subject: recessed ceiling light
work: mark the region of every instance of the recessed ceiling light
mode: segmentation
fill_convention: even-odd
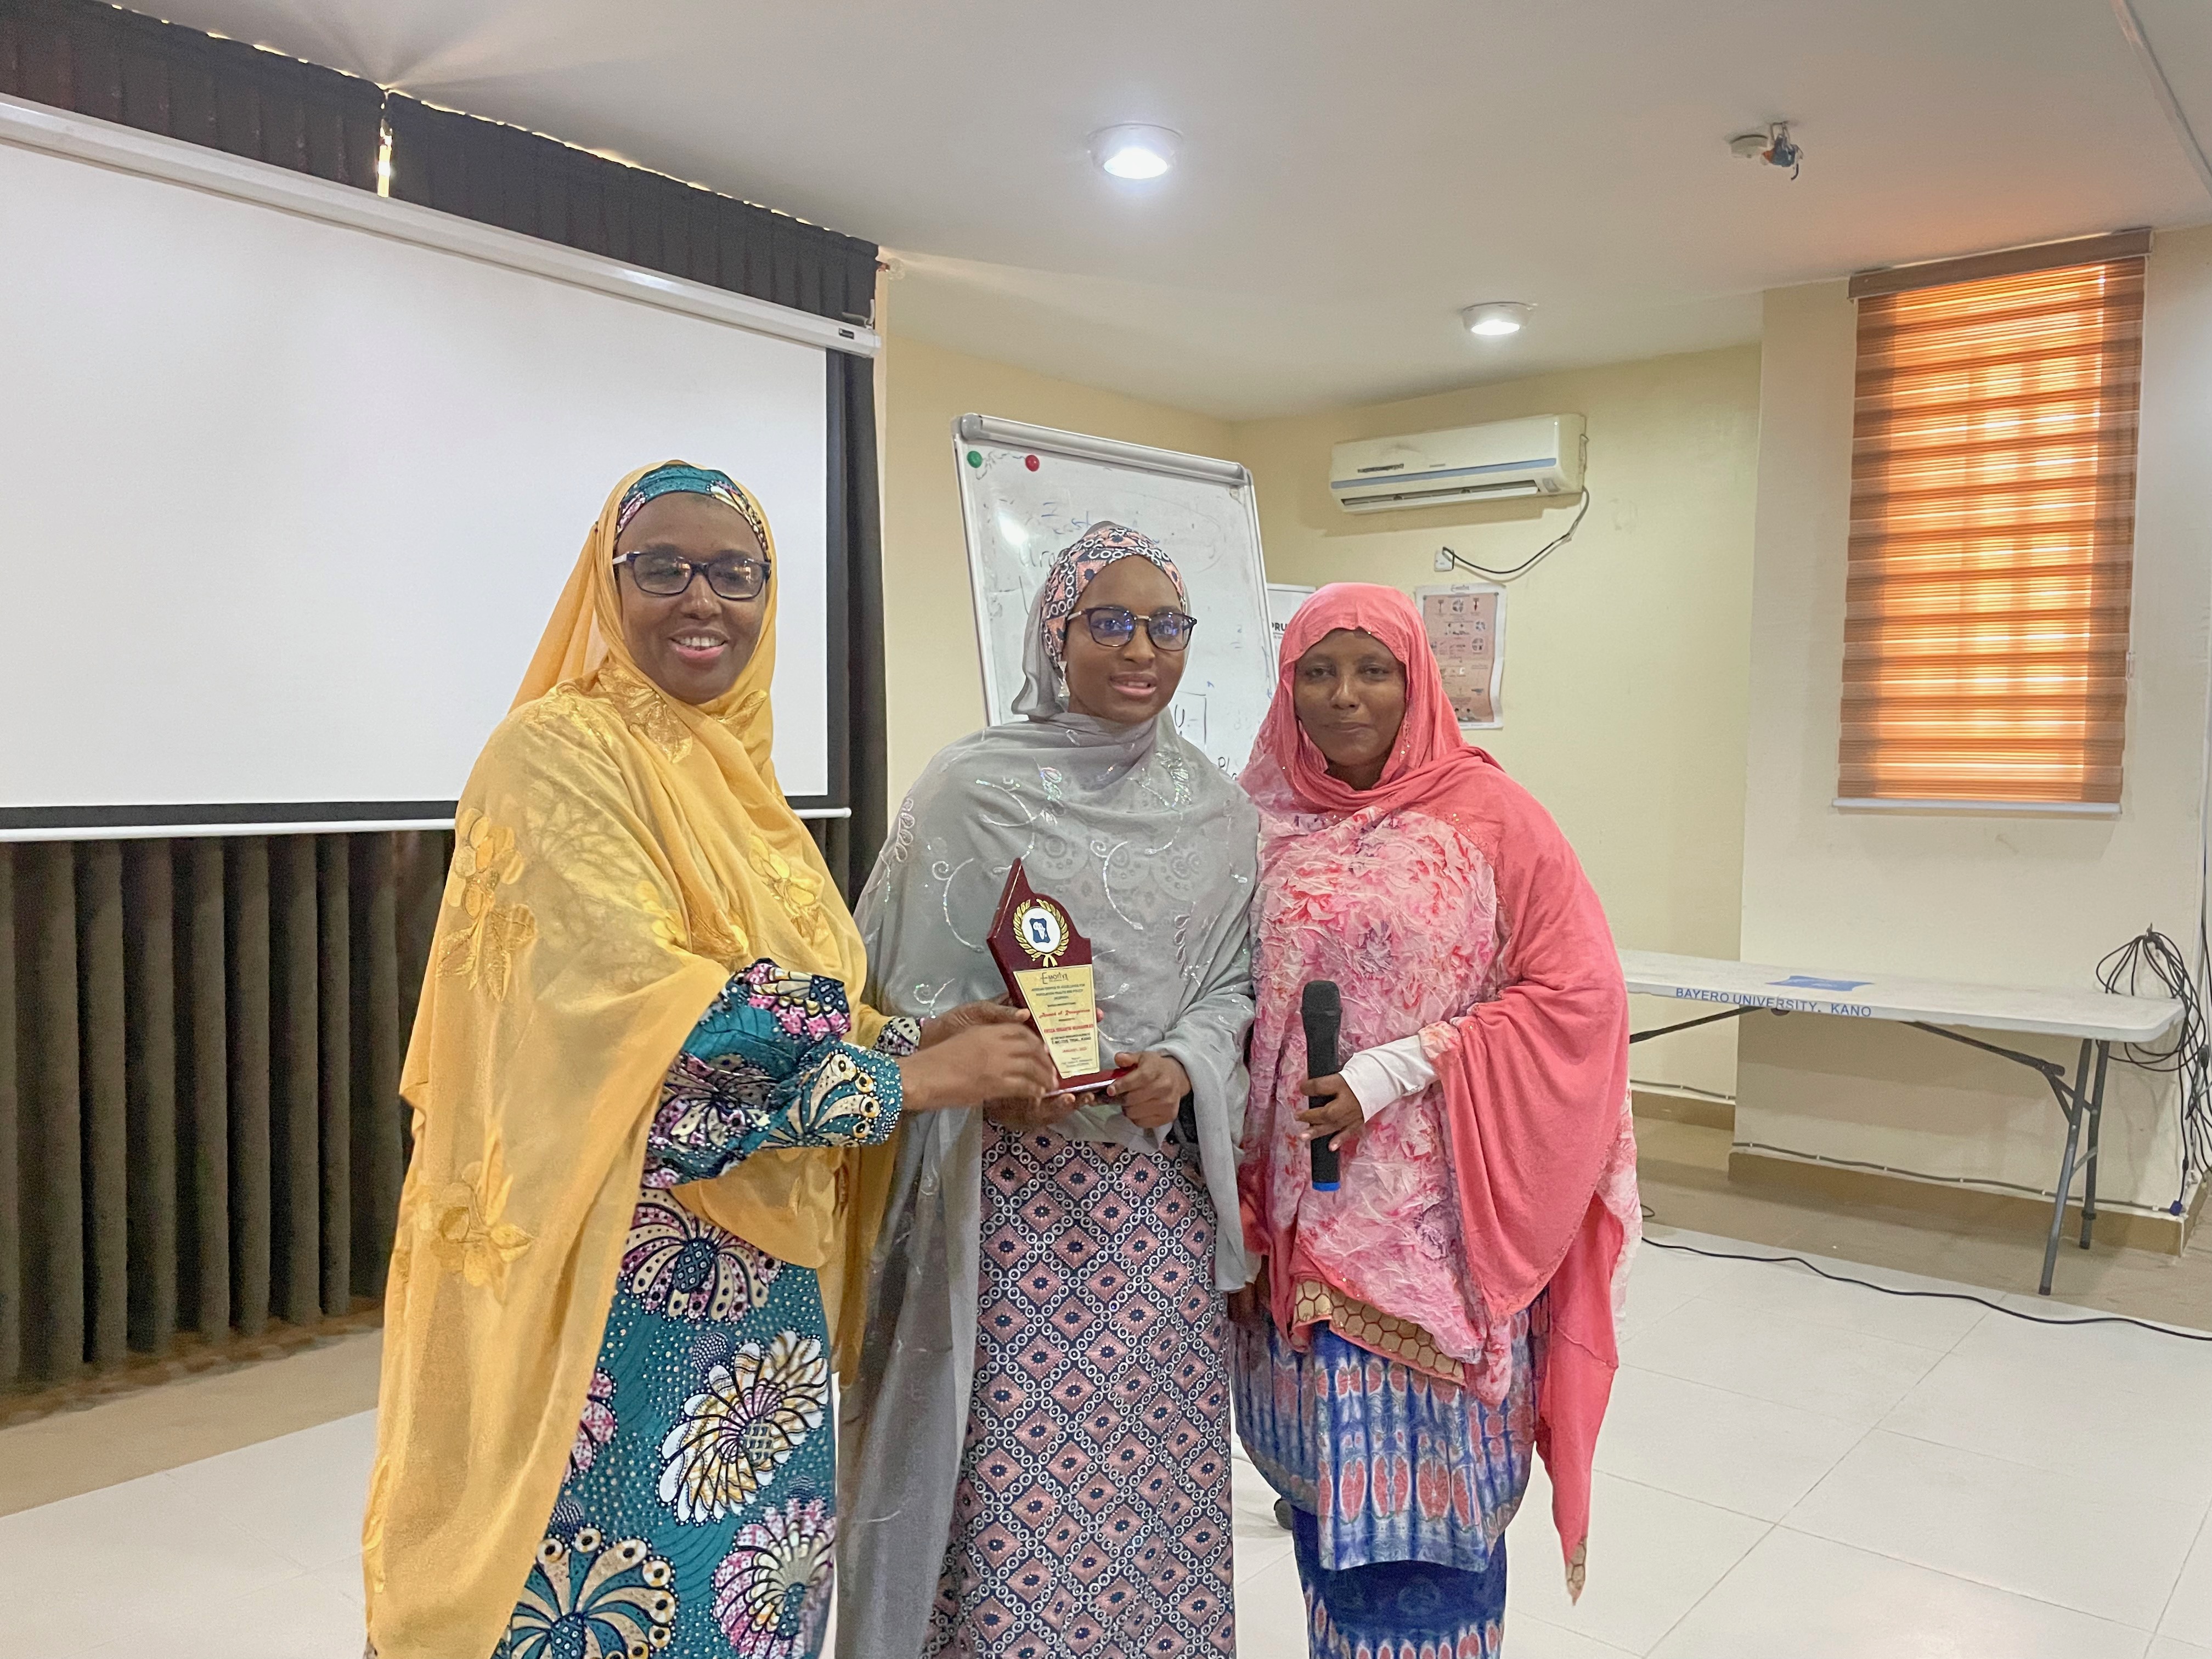
[[[1133,180],[1150,180],[1164,175],[1173,167],[1181,135],[1165,127],[1138,124],[1112,125],[1091,136],[1091,153],[1100,168],[1114,177]]]
[[[1468,331],[1477,336],[1498,337],[1516,333],[1522,328],[1534,307],[1530,303],[1509,301],[1497,301],[1479,303],[1463,308],[1460,314]]]

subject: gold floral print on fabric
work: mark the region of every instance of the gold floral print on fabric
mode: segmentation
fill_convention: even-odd
[[[537,939],[537,919],[526,904],[499,902],[500,890],[517,880],[523,864],[512,830],[495,824],[475,808],[463,810],[456,823],[456,848],[445,892],[445,903],[461,911],[466,919],[447,939],[441,961],[441,971],[459,977],[498,1001],[506,998],[517,955]]]
[[[1348,1296],[1317,1279],[1297,1281],[1292,1323],[1298,1329],[1317,1322],[1328,1322],[1337,1334],[1370,1352],[1398,1361],[1424,1374],[1460,1385],[1467,1379],[1465,1364],[1438,1349],[1430,1334],[1417,1323],[1389,1314]]]
[[[634,894],[640,908],[652,918],[654,937],[670,950],[699,955],[735,971],[753,959],[753,952],[743,927],[713,916],[693,924],[670,909],[663,902],[659,890],[649,882],[639,882]]]
[[[495,1298],[503,1299],[509,1265],[530,1248],[533,1241],[529,1232],[504,1218],[513,1181],[503,1170],[495,1142],[483,1158],[465,1167],[456,1181],[448,1182],[421,1200],[413,1217],[415,1231],[444,1270],[460,1275],[469,1285],[489,1289]]]
[[[523,720],[534,725],[558,720],[587,737],[601,750],[610,750],[613,734],[602,725],[607,715],[604,706],[581,692],[574,682],[563,682],[541,697],[526,705],[520,712]]]
[[[814,940],[825,935],[829,926],[819,904],[823,880],[817,874],[782,857],[756,830],[750,837],[750,863],[804,935]]]
[[[659,750],[669,761],[680,761],[689,753],[693,743],[691,734],[666,697],[659,690],[617,662],[610,661],[599,669],[593,688],[597,694],[611,704],[629,728]]]
[[[769,693],[764,690],[757,690],[747,695],[718,717],[721,724],[733,732],[741,735],[769,701]]]

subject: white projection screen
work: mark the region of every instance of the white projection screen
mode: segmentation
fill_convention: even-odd
[[[605,491],[630,467],[675,456],[727,470],[758,492],[776,533],[780,603],[775,763],[794,805],[833,810],[832,778],[842,779],[842,632],[833,637],[828,350],[873,350],[875,337],[859,330],[164,139],[53,117],[92,158],[26,131],[24,105],[0,118],[0,836],[54,837],[428,823],[447,816],[485,736],[501,717]]]

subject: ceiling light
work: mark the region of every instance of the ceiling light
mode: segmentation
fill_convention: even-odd
[[[1459,313],[1468,331],[1477,336],[1498,337],[1516,333],[1522,329],[1534,307],[1528,302],[1498,301],[1478,303],[1463,308]]]
[[[1113,177],[1133,180],[1149,180],[1165,175],[1174,165],[1180,134],[1164,127],[1134,124],[1110,126],[1091,136],[1091,153],[1099,167]]]

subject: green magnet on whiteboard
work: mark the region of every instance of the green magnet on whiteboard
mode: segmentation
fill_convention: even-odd
[[[971,467],[979,468],[982,465],[983,458],[978,451],[971,450],[967,452],[966,461]]]

